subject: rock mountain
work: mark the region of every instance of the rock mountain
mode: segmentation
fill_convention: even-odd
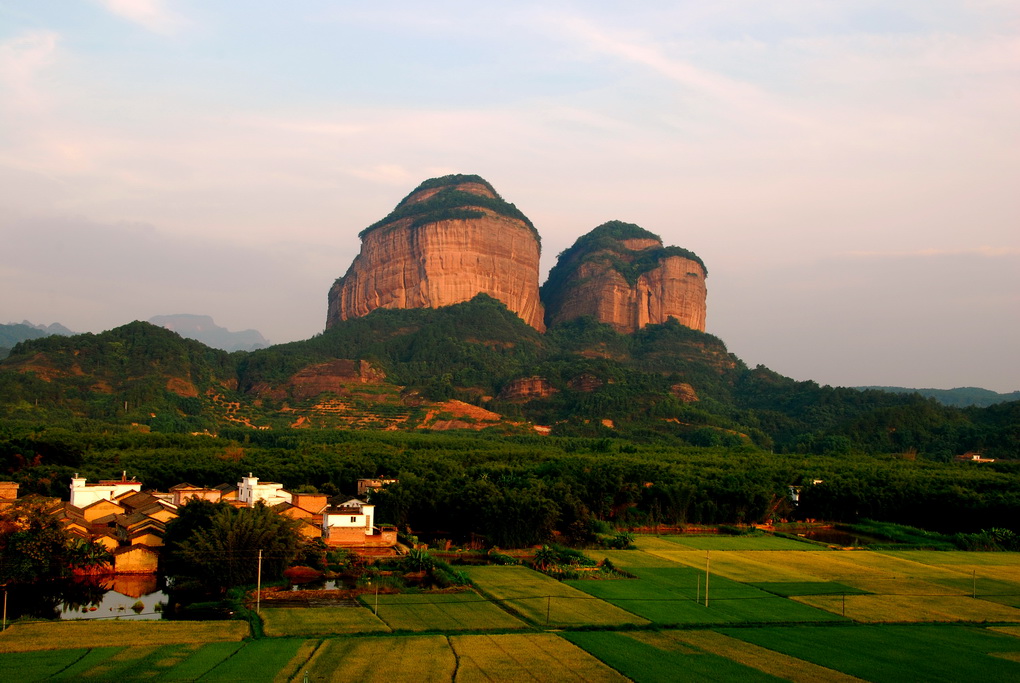
[[[468,301],[480,293],[498,299],[535,330],[585,316],[610,325],[627,334],[673,318],[688,327],[704,332],[706,313],[706,267],[694,253],[678,247],[664,247],[658,236],[633,224],[612,221],[598,227],[561,254],[546,283],[539,289],[540,236],[531,221],[478,175],[451,175],[425,181],[399,203],[392,213],[361,232],[362,248],[345,275],[334,283],[328,295],[327,330],[344,320],[361,317],[378,308],[436,308]]]
[[[361,317],[378,308],[435,308],[466,302],[482,292],[500,301],[536,330],[544,331],[544,312],[539,297],[539,236],[533,225],[517,208],[503,200],[489,183],[478,177],[457,175],[425,181],[401,202],[391,214],[361,232],[362,249],[345,275],[333,284],[328,299],[327,329],[344,320]]]

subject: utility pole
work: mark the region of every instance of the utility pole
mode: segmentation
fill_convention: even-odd
[[[547,606],[546,625],[548,628],[550,618],[551,604],[551,596],[547,596]]]
[[[375,599],[374,612],[375,616],[378,616],[378,605],[379,587],[379,583],[377,580],[375,587]]]
[[[7,604],[7,590],[5,586],[4,590],[3,613],[3,622],[2,630],[4,631],[6,630]]]
[[[710,566],[710,550],[706,550],[706,574],[705,587],[704,606],[707,607],[709,606],[709,588]]]
[[[262,560],[263,549],[259,549],[258,554],[257,584],[256,601],[256,613],[260,615],[260,602],[261,582]]]
[[[976,598],[976,569],[973,570],[972,579],[972,598]]]

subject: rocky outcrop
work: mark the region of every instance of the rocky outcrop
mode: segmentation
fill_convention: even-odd
[[[277,385],[261,382],[252,386],[250,393],[256,396],[279,400],[289,398],[304,400],[325,393],[343,394],[348,392],[350,385],[378,384],[384,382],[386,377],[385,373],[367,361],[337,359],[330,361],[307,366],[296,373],[283,383]]]
[[[600,322],[607,323],[623,333],[631,333],[649,324],[663,323],[671,318],[688,327],[701,331],[705,329],[707,291],[705,283],[707,272],[701,259],[688,250],[677,247],[664,247],[659,237],[633,224],[612,221],[601,226],[577,240],[573,246],[562,254],[542,290],[542,299],[547,311],[547,324],[551,325],[584,316],[591,316]]]
[[[498,398],[503,401],[514,402],[526,402],[532,400],[545,398],[557,392],[547,378],[538,376],[519,378],[508,382],[501,391]]]
[[[335,282],[328,295],[327,329],[344,320],[363,316],[378,308],[435,308],[468,301],[481,292],[501,301],[536,330],[544,331],[544,314],[538,291],[540,245],[538,233],[528,219],[511,204],[504,201],[487,182],[476,176],[455,175],[426,181],[405,198],[390,215],[360,233],[363,247],[345,275]]]

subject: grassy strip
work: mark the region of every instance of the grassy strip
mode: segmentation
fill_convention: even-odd
[[[792,539],[763,534],[738,536],[718,535],[666,536],[660,537],[684,549],[697,550],[738,550],[743,551],[766,550],[793,551],[811,551],[828,552],[826,547],[800,541]]]
[[[968,596],[950,595],[853,595],[841,596],[821,595],[796,597],[796,601],[828,611],[862,623],[947,622],[1020,622],[1020,610],[983,600],[976,600]]]
[[[250,634],[247,623],[235,621],[215,622],[139,621],[84,621],[65,621],[16,623],[0,635],[0,652],[22,652],[65,648],[69,643],[88,643],[91,647],[160,645],[179,643],[201,643],[223,641],[239,641]]]

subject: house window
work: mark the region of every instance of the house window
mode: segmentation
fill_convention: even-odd
[[[350,520],[352,524],[357,522],[357,518],[356,516],[352,516]]]

